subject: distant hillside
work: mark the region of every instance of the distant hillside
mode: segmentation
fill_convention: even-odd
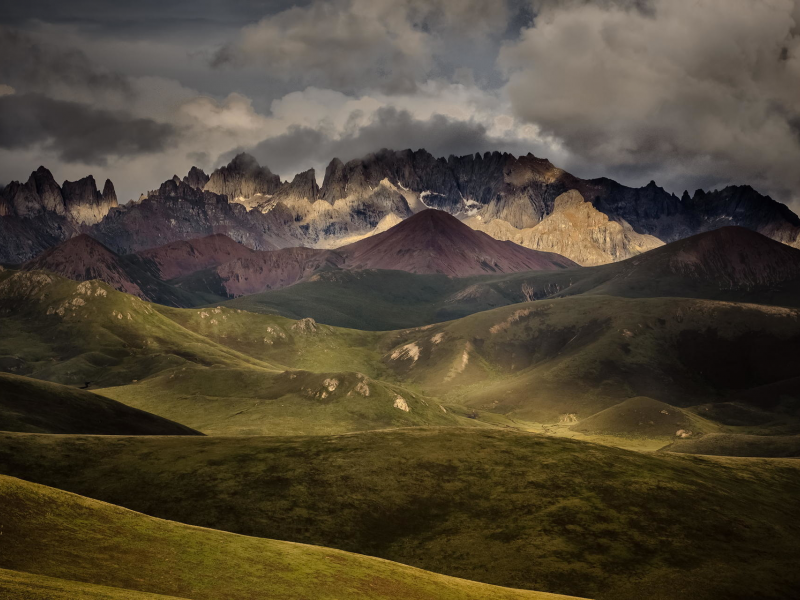
[[[5,373],[0,373],[0,430],[33,433],[124,435],[200,435],[197,431],[154,415],[83,390]]]
[[[619,263],[590,267],[449,279],[443,277],[397,274],[386,271],[366,271],[356,274],[320,273],[290,288],[265,292],[227,302],[228,306],[254,311],[280,314],[294,318],[311,317],[328,324],[364,329],[383,330],[432,324],[503,306],[529,301],[580,295],[606,295],[635,298],[686,297],[800,307],[800,251],[740,227],[726,227],[672,243]]]

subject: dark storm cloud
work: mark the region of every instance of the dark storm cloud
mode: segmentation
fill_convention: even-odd
[[[800,42],[796,34],[800,5],[796,0],[668,0],[628,1],[538,0],[536,17],[517,42],[507,44],[499,58],[510,80],[506,89],[516,115],[560,140],[576,162],[611,176],[620,174],[639,184],[654,178],[678,190],[701,183],[749,183],[786,201],[800,197],[800,146],[792,120],[800,111]]]
[[[340,137],[334,137],[322,131],[305,127],[294,127],[286,134],[265,140],[254,147],[246,150],[271,169],[287,177],[313,166],[318,170],[324,167],[334,156],[344,161],[360,157],[383,148],[401,149],[410,148],[415,149],[424,148],[436,156],[460,155],[497,150],[521,154],[529,152],[543,152],[542,148],[526,142],[503,140],[491,137],[485,126],[479,123],[453,120],[441,115],[435,115],[427,120],[416,119],[408,112],[389,107],[378,110],[369,124]],[[226,155],[221,162],[230,157]]]
[[[34,19],[55,22],[86,22],[111,24],[138,23],[143,27],[157,27],[159,23],[183,23],[188,26],[201,21],[242,23],[256,20],[266,14],[278,12],[291,6],[307,4],[305,0],[178,0],[168,2],[157,0],[139,0],[135,2],[110,2],[106,0],[33,0],[22,2],[5,0],[2,4],[4,22],[19,22]]]
[[[84,53],[76,49],[65,49],[37,42],[29,34],[14,28],[0,26],[0,83],[11,85],[15,89],[27,92],[47,92],[58,88],[74,90],[78,94],[84,93],[88,95],[101,93],[130,94],[131,90],[128,81],[123,75],[103,70],[89,60]]]
[[[100,110],[79,103],[56,100],[35,94],[0,96],[0,148],[14,150],[40,146],[55,153],[63,162],[77,162],[89,164],[104,165],[109,157],[124,157],[164,151],[174,140],[177,132],[172,126],[147,119],[131,117],[125,113]]]

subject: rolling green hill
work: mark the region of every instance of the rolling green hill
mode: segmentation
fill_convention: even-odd
[[[154,516],[249,535],[322,545],[384,558],[454,576],[501,585],[612,600],[672,600],[677,592],[699,600],[787,599],[800,584],[800,573],[794,568],[800,536],[800,461],[705,458],[668,454],[648,455],[582,442],[510,431],[448,428],[421,428],[345,435],[282,438],[49,436],[0,433],[0,472],[131,508]],[[54,553],[62,546],[48,536],[67,535],[48,524],[41,542]],[[123,549],[136,559],[138,545],[127,543]],[[0,566],[24,569],[22,564]],[[174,588],[161,591],[181,595]]]
[[[185,426],[89,392],[60,385],[19,376],[0,373],[0,430],[33,433],[127,435],[199,435],[199,433]]]
[[[754,387],[770,393],[765,386],[794,378],[800,350],[800,311],[796,309],[671,298],[643,299],[581,296],[521,304],[479,313],[450,323],[386,334],[382,343],[383,361],[399,378],[417,385],[427,393],[480,410],[492,411],[526,420],[554,422],[569,414],[582,419],[634,396],[646,396],[681,407],[720,401]]]
[[[514,600],[558,600],[555,596],[500,588],[442,576],[398,564],[326,548],[241,536],[157,519],[69,493],[7,477],[0,477],[0,501],[3,507],[3,533],[0,544],[0,590],[7,599],[93,598],[155,600],[154,593],[195,600],[316,599],[324,600],[413,598],[421,600],[473,599]]]

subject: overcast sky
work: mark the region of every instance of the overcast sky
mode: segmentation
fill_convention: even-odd
[[[42,163],[61,181],[89,175],[114,181],[122,202],[195,165],[209,171],[246,149],[285,179],[314,166],[320,178],[332,156],[347,160],[381,148],[425,148],[439,156],[496,150],[541,155],[581,177],[609,176],[629,185],[644,185],[652,179],[672,192],[747,183],[798,210],[800,199],[800,0],[316,0],[297,2],[286,0],[142,0],[129,4],[88,0],[0,0],[0,184],[23,178]]]

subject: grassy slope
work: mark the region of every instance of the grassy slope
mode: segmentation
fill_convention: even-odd
[[[401,430],[332,437],[272,438],[129,438],[3,434],[0,438],[0,472],[76,492],[161,517],[251,535],[313,543],[381,557],[451,575],[501,585],[616,600],[667,599],[688,595],[696,599],[789,598],[800,583],[795,563],[800,540],[800,462],[750,459],[710,459],[666,454],[651,456],[591,444],[506,431],[449,428]]]
[[[763,457],[800,457],[800,436],[766,436],[718,433],[710,433],[697,438],[677,440],[663,450],[672,452],[708,455]]]
[[[194,435],[198,433],[185,426],[89,392],[60,385],[19,376],[0,373],[0,430],[33,433],[131,435]]]
[[[175,597],[129,590],[107,586],[83,583],[69,580],[4,569],[0,569],[0,595],[6,600],[73,600],[77,599],[86,600],[189,600]]]
[[[0,566],[9,569],[95,584],[201,600],[224,598],[232,600],[280,599],[368,599],[413,598],[421,600],[448,599],[544,600],[548,595],[497,588],[425,572],[406,566],[329,549],[271,540],[246,537],[161,520],[61,491],[3,476],[0,480],[0,499],[6,520],[0,540]]]

